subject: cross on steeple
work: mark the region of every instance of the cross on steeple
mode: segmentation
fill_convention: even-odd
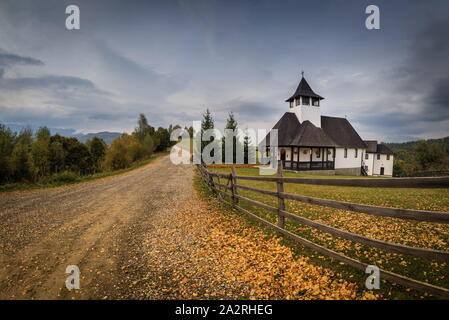
[[[301,76],[304,77],[304,71],[302,69],[301,74]]]

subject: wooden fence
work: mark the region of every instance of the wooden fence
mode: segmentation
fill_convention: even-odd
[[[236,176],[235,168],[231,168],[231,174],[218,173],[209,171],[202,165],[198,165],[199,172],[203,180],[219,197],[223,201],[229,204],[234,208],[284,235],[289,237],[303,245],[358,269],[365,271],[368,264],[356,260],[315,243],[285,229],[285,218],[289,219],[328,233],[332,235],[373,247],[416,257],[443,262],[449,262],[449,252],[429,249],[412,247],[370,238],[335,228],[324,224],[289,212],[285,210],[285,199],[293,200],[311,204],[387,217],[447,224],[449,223],[449,213],[444,212],[404,209],[375,206],[303,196],[284,192],[284,183],[354,186],[365,187],[418,187],[449,187],[449,177],[437,178],[417,178],[413,181],[409,178],[351,179],[291,178],[283,177],[280,166],[276,177]],[[449,289],[444,288],[416,280],[391,272],[380,269],[381,278],[445,299],[449,299]],[[277,214],[277,225],[270,222],[239,206],[240,200]],[[239,195],[238,189],[247,190],[276,197],[279,205],[275,207]],[[277,186],[277,191],[270,191],[250,187],[239,184],[237,180],[251,180],[271,182],[275,182]],[[220,183],[220,177],[228,180],[227,184]],[[230,198],[230,202],[224,198]],[[218,178],[218,182],[213,179]]]

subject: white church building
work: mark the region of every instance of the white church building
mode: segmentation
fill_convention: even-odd
[[[360,175],[380,175],[393,176],[393,152],[386,146],[375,141],[364,141],[346,118],[321,116],[321,102],[324,98],[314,92],[303,76],[293,95],[287,99],[289,109],[272,128],[278,130],[278,160],[282,161],[284,169],[308,173],[325,174]],[[269,148],[269,133],[266,138],[266,144]]]

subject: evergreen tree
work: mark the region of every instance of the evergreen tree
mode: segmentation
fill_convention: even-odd
[[[249,163],[249,158],[250,144],[250,140],[248,136],[246,134],[244,137],[244,163],[247,164]]]
[[[225,135],[222,140],[222,157],[224,164],[226,161],[225,149],[226,147],[226,141],[228,141],[232,138],[232,148],[233,152],[232,157],[232,163],[236,163],[237,161],[236,150],[241,147],[241,143],[239,139],[240,138],[237,133],[238,128],[238,124],[232,111],[231,111],[228,116],[227,121],[225,128],[225,130],[227,129],[232,130],[235,132],[235,136],[233,135],[227,134],[226,131],[225,131]]]
[[[205,131],[210,129],[214,129],[214,121],[209,109],[206,109],[206,112],[203,114],[203,118],[201,124],[201,137],[197,137],[197,139],[201,139]],[[201,154],[204,148],[204,147],[210,143],[210,141],[201,141]],[[193,129],[191,126],[191,133],[189,127],[189,135],[190,133],[192,137],[193,135]],[[213,140],[214,139],[210,140],[213,141]]]

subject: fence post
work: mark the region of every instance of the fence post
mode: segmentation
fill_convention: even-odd
[[[232,167],[231,170],[231,178],[232,196],[234,206],[238,205],[239,204],[239,200],[237,197],[238,193],[236,185],[236,172],[234,167]]]
[[[209,180],[211,188],[211,191],[214,193],[218,194],[218,193],[215,189],[215,184],[213,178],[213,176],[211,174],[207,173]]]
[[[285,210],[285,203],[284,198],[279,194],[284,192],[284,186],[282,181],[278,181],[277,184],[277,188],[278,196],[277,194],[278,200],[278,225],[281,229],[285,227],[285,217],[281,215],[281,211]],[[278,168],[277,177],[282,178],[283,174],[282,173],[283,170],[282,165],[282,161],[279,161]]]

